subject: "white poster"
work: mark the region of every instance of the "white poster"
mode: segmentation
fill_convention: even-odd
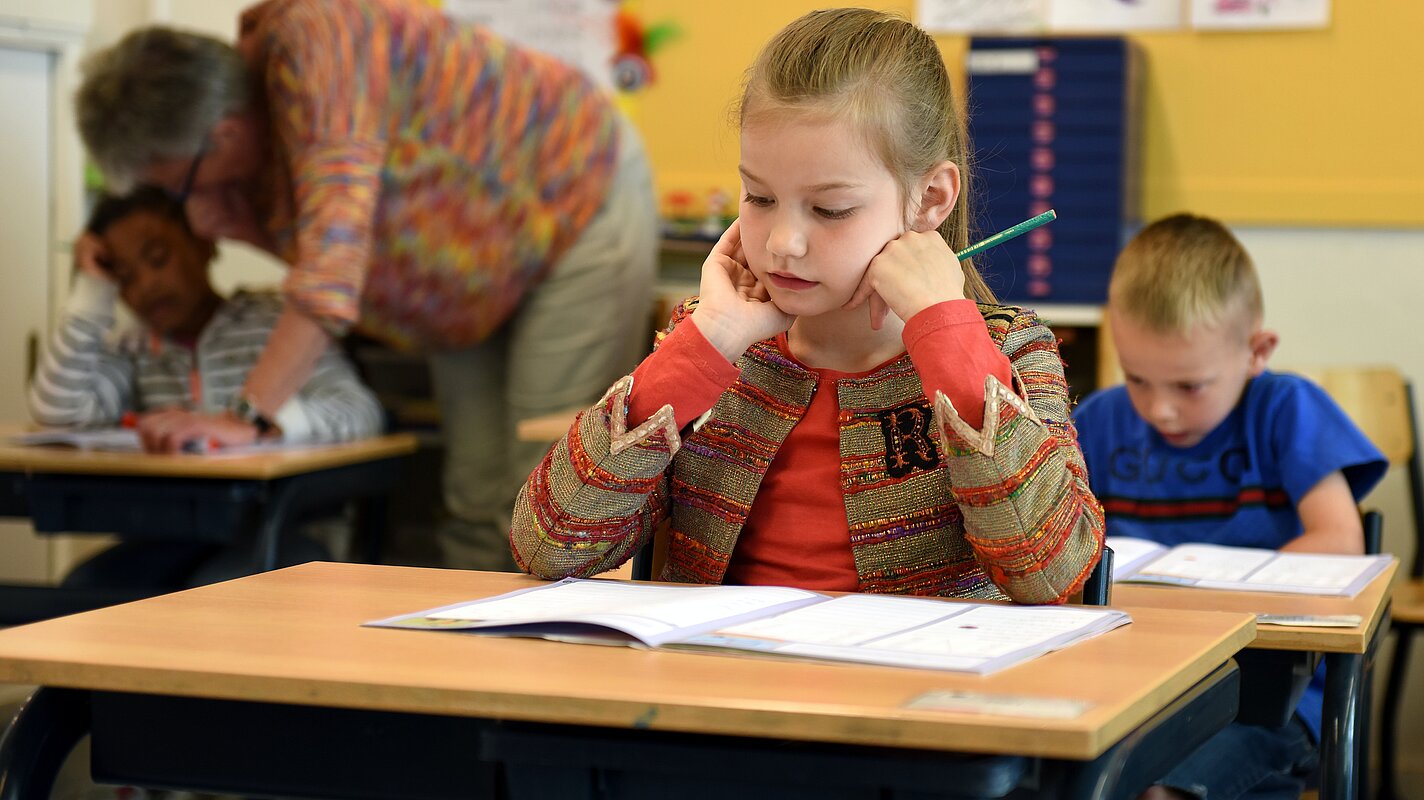
[[[1169,30],[1183,27],[1183,0],[1051,0],[1048,22],[1050,30],[1057,32],[1121,32],[1145,30]]]
[[[917,24],[932,33],[1034,33],[1043,31],[1046,27],[1048,0],[917,0]]]
[[[1282,28],[1322,28],[1328,26],[1330,19],[1330,0],[1191,0],[1191,26],[1198,29],[1259,29]]]
[[[619,5],[612,0],[443,0],[443,10],[447,16],[486,25],[506,38],[553,55],[580,68],[602,86],[611,87],[613,82],[612,63],[616,48],[613,19]]]

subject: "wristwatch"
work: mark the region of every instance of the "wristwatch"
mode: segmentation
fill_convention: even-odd
[[[255,404],[246,396],[238,396],[232,404],[230,410],[237,419],[252,425],[255,429],[259,438],[268,434],[274,430],[276,426],[269,418],[262,414]]]

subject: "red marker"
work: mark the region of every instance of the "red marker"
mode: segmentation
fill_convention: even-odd
[[[186,442],[181,449],[184,453],[205,455],[213,452],[217,450],[221,447],[221,442],[215,438],[210,437],[203,439],[196,439]]]

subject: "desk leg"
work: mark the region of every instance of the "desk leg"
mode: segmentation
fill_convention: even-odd
[[[1373,698],[1375,669],[1381,646],[1390,626],[1390,610],[1387,604],[1367,646],[1362,665],[1362,679],[1357,728],[1358,744],[1356,752],[1358,766],[1357,797],[1367,800],[1373,797],[1370,786],[1373,718]]]
[[[0,736],[0,800],[20,800],[49,797],[56,776],[66,758],[90,727],[89,693],[81,691],[43,687],[34,692],[23,704]]]
[[[395,457],[327,470],[296,475],[276,481],[268,487],[261,513],[262,520],[257,543],[259,560],[256,566],[260,572],[278,567],[279,544],[284,531],[299,514],[327,503],[357,499],[388,492],[398,474],[398,467],[405,457]]]
[[[1364,656],[1360,654],[1332,653],[1326,655],[1326,680],[1322,719],[1320,763],[1321,782],[1319,795],[1322,800],[1356,800],[1358,787],[1357,770],[1359,710],[1363,672]]]
[[[1057,797],[1067,800],[1132,800],[1237,717],[1242,678],[1237,664],[1233,661],[1220,667],[1162,709],[1092,762],[1072,766],[1059,782]]]
[[[256,565],[256,571],[269,571],[278,567],[279,547],[284,529],[289,526],[298,481],[291,479],[278,480],[271,488],[263,506],[261,527],[259,531],[258,550],[259,561]]]

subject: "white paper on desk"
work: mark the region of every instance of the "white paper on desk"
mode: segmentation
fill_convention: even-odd
[[[1114,562],[1114,580],[1165,584],[1214,589],[1353,597],[1393,561],[1389,555],[1359,556],[1282,552],[1266,549],[1197,544],[1175,546],[1154,559],[1150,552],[1126,563]],[[1125,540],[1109,537],[1108,543],[1116,552]]]
[[[1129,615],[1117,610],[952,602],[933,598],[862,595],[831,596],[782,586],[673,586],[570,578],[478,601],[461,603],[366,623],[371,626],[433,630],[447,629],[508,636],[527,636],[582,643],[621,644],[733,654],[757,654],[987,673],[1131,622]]]
[[[1131,622],[1127,613],[1108,609],[1015,606],[999,604],[948,603],[925,598],[849,595],[668,644],[669,648],[744,650],[784,656],[898,666],[989,673]]]
[[[1362,585],[1382,568],[1381,558],[1374,556],[1353,556],[1295,553],[1279,553],[1277,557],[1247,578],[1246,583],[1271,586],[1283,591],[1298,589],[1305,591],[1323,590],[1338,592],[1346,590],[1356,583]]]
[[[56,445],[86,450],[125,452],[138,452],[142,450],[138,432],[130,428],[111,427],[107,428],[65,429],[47,429],[14,435],[8,438],[12,443],[29,446],[41,446]]]
[[[462,603],[373,623],[378,626],[467,629],[480,632],[576,640],[585,632],[579,627],[598,626],[593,638],[608,642],[608,630],[624,633],[651,647],[673,638],[694,634],[754,617],[825,599],[823,595],[792,588],[768,586],[665,586],[596,580],[565,579],[558,582],[479,601]]]
[[[1135,573],[1140,566],[1165,553],[1168,548],[1149,540],[1132,537],[1118,536],[1106,536],[1105,545],[1113,551],[1112,580],[1118,581]]]
[[[1174,547],[1160,558],[1141,568],[1138,575],[1180,579],[1196,582],[1241,582],[1262,565],[1276,556],[1275,551],[1261,549],[1228,547],[1200,544],[1187,544]]]

